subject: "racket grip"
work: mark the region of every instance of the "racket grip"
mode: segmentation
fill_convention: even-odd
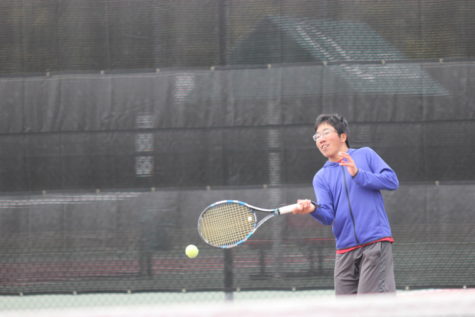
[[[278,208],[278,214],[285,214],[290,213],[296,208],[298,204],[293,204],[289,205]]]

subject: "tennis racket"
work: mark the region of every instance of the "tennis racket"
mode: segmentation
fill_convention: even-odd
[[[225,248],[232,248],[244,242],[264,223],[270,219],[278,215],[290,213],[294,209],[297,204],[294,204],[274,209],[265,209],[253,206],[241,201],[233,200],[224,200],[213,203],[204,209],[198,219],[198,231],[202,239],[208,244],[214,247]],[[265,215],[259,222],[256,211]]]

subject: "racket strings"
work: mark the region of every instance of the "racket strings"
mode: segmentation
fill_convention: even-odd
[[[236,244],[244,239],[254,230],[256,222],[255,214],[247,207],[239,204],[231,203],[226,203],[211,207],[202,214],[199,223],[199,230],[202,237],[211,245],[219,247],[224,247]]]

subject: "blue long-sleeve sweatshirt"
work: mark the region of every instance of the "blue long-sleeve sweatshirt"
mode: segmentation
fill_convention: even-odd
[[[374,150],[368,147],[357,149],[349,149],[349,153],[354,160],[359,172],[353,177],[348,173],[347,168],[336,162],[327,161],[324,165],[315,175],[313,179],[313,185],[317,200],[318,207],[311,215],[324,225],[332,225],[333,233],[336,239],[336,250],[346,249],[370,243],[385,238],[392,238],[391,229],[380,190],[394,190],[398,188],[399,182],[395,173]]]

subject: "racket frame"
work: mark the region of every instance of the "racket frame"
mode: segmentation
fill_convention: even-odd
[[[215,247],[226,249],[235,247],[241,244],[249,239],[255,232],[260,226],[270,219],[276,216],[284,214],[291,213],[293,209],[297,204],[294,204],[272,209],[268,209],[257,207],[242,201],[236,200],[222,200],[211,204],[204,209],[201,213],[198,219],[198,232],[203,241],[204,241],[209,245]],[[200,230],[200,225],[203,214],[207,212],[210,209],[222,204],[237,204],[245,207],[249,209],[253,214],[254,219],[257,219],[255,211],[265,212],[269,214],[254,224],[254,228],[242,239],[236,242],[231,244],[221,245],[214,245],[208,242],[202,234]]]

